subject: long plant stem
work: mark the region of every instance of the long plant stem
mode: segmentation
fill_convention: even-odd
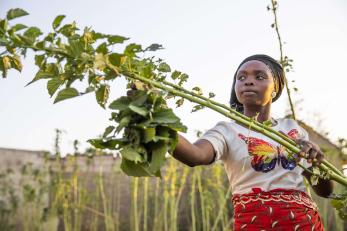
[[[274,25],[277,35],[279,44],[280,52],[280,62],[282,66],[283,69],[285,69],[283,53],[283,46],[281,38],[279,31],[277,16],[277,1],[273,0],[271,0],[272,6],[272,11],[274,15]],[[287,91],[288,99],[290,106],[292,114],[293,119],[296,120],[296,116],[293,103],[291,97],[290,90],[289,88],[287,79],[284,71],[284,77],[286,89]]]
[[[226,117],[234,120],[238,123],[246,126],[255,131],[259,132],[282,145],[287,148],[290,152],[295,153],[299,153],[301,150],[291,142],[283,139],[274,133],[276,132],[271,128],[266,129],[257,125],[253,119],[247,120],[241,117],[236,115],[236,113],[231,113],[230,110],[228,111],[211,103],[211,102],[201,99],[177,90],[171,87],[166,86],[163,84],[154,80],[149,79],[127,71],[123,71],[122,74],[129,78],[134,80],[138,80],[142,82],[153,86],[168,92],[174,95],[179,96],[193,102],[211,109],[225,116]],[[327,160],[324,160],[319,166],[320,169],[327,172],[330,176],[331,179],[347,187],[347,179],[341,175],[336,172],[336,168],[330,169],[326,164]]]
[[[164,80],[164,81],[161,82],[169,86],[188,94],[201,99],[209,102],[212,104],[220,107],[227,110],[231,113],[233,113],[242,118],[248,121],[252,121],[252,119],[237,111],[231,108],[224,104],[222,104],[204,96],[190,91],[180,86],[169,82]],[[295,142],[291,139],[285,135],[275,130],[272,132],[288,142],[293,144],[294,146],[295,144]],[[265,129],[265,130],[269,130],[269,127],[257,121],[254,121],[255,124]]]

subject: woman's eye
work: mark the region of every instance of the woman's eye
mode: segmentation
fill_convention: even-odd
[[[265,79],[265,77],[261,75],[258,75],[257,78],[258,79],[263,80],[261,79]]]
[[[240,76],[239,75],[238,80],[244,80],[245,78],[245,76]]]

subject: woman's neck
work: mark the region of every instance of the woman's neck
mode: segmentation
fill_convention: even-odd
[[[262,123],[263,122],[271,119],[270,111],[271,108],[271,104],[267,104],[269,105],[261,106],[245,106],[244,109],[244,115],[245,115],[249,117],[253,117],[257,116],[256,118],[258,122]],[[258,113],[258,117],[257,115]]]

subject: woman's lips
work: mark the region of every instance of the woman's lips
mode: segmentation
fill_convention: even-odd
[[[256,92],[252,91],[244,91],[243,90],[242,95],[249,96],[251,96],[256,94]]]

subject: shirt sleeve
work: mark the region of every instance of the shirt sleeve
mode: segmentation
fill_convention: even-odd
[[[216,162],[218,160],[224,159],[228,150],[226,138],[225,140],[225,134],[227,134],[227,130],[228,130],[226,122],[219,122],[211,129],[205,132],[199,139],[200,140],[206,140],[210,142],[214,149],[215,155],[214,161],[212,162]]]

